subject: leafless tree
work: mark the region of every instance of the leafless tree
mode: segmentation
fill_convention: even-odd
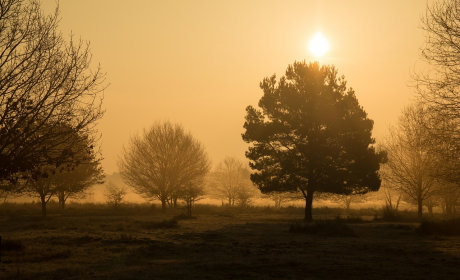
[[[39,166],[49,166],[75,163],[68,150],[75,144],[77,134],[84,134],[88,136],[88,142],[91,147],[95,146],[98,138],[95,126],[103,114],[101,93],[104,89],[104,75],[100,71],[100,67],[90,70],[91,58],[89,43],[74,40],[74,36],[70,35],[70,41],[66,42],[62,34],[58,32],[59,6],[52,15],[44,15],[38,0],[0,0],[0,177],[14,182],[17,178],[14,174],[35,169]],[[62,123],[66,123],[71,129],[62,129]],[[59,153],[54,153],[59,145]]]
[[[423,202],[439,192],[440,185],[433,171],[438,168],[436,158],[438,155],[433,148],[434,144],[428,128],[430,115],[426,107],[419,103],[408,106],[403,110],[396,126],[390,127],[388,135],[383,145],[383,149],[387,151],[388,155],[388,161],[387,163],[388,171],[385,176],[386,180],[396,188],[404,192],[418,203],[418,216],[422,218]]]
[[[143,196],[148,199],[157,199],[161,201],[163,213],[166,209],[166,202],[174,194],[178,195],[177,192],[182,187],[190,183],[202,180],[209,170],[211,163],[202,145],[189,133],[184,131],[181,125],[173,124],[169,122],[161,123],[157,122],[148,129],[145,129],[141,135],[137,135],[131,138],[129,144],[123,147],[122,154],[118,161],[118,165],[120,173],[126,184],[134,188],[135,192]]]
[[[100,167],[100,162],[96,161],[88,162],[89,161],[81,163],[70,170],[66,170],[56,175],[57,192],[56,194],[62,209],[65,209],[65,205],[68,198],[79,199],[85,198],[90,188],[97,184],[103,184],[105,175],[101,166]]]
[[[292,201],[300,200],[304,199],[302,193],[300,192],[293,192],[295,193],[287,192],[282,193],[274,192],[264,196],[264,198],[267,198],[271,200],[275,203],[275,208],[279,208],[283,205],[281,204]]]
[[[250,170],[239,160],[233,157],[227,157],[222,161],[220,162],[212,173],[210,182],[211,191],[211,195],[217,198],[228,201],[228,205],[233,206],[237,203],[243,206],[246,206],[251,198],[256,194],[257,189],[255,188],[250,180]]]
[[[383,164],[380,169],[379,173],[382,179],[382,183],[378,193],[379,198],[384,201],[386,209],[389,211],[398,211],[402,198],[402,194],[398,187],[391,183],[391,174],[389,168],[387,164]]]
[[[180,187],[179,196],[180,199],[184,200],[186,204],[185,208],[186,212],[186,215],[191,217],[195,202],[203,198],[203,196],[205,193],[205,188],[203,179],[198,181],[191,181]]]
[[[126,196],[127,192],[126,188],[123,186],[124,187],[119,187],[115,184],[109,181],[106,185],[106,190],[105,188],[104,196],[106,197],[106,201],[108,205],[117,209],[123,204],[124,197]]]
[[[349,195],[339,194],[328,194],[328,196],[331,201],[332,202],[341,204],[345,205],[347,211],[348,209],[349,211],[351,203],[361,203],[367,201],[367,198],[365,194],[353,194]]]

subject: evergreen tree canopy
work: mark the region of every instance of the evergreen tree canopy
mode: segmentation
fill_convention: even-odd
[[[258,104],[261,110],[248,105],[245,126],[246,131],[242,136],[245,142],[252,144],[246,154],[250,162],[250,166],[255,172],[251,175],[251,179],[263,193],[276,192],[287,192],[301,190],[306,200],[306,220],[311,220],[311,205],[314,191],[341,194],[360,194],[379,189],[381,181],[378,174],[379,166],[386,155],[377,153],[372,145],[376,142],[372,137],[373,122],[359,104],[352,88],[347,89],[344,77],[337,78],[337,70],[332,66],[319,66],[318,62],[308,64],[304,61],[289,65],[284,76],[277,83],[275,75],[262,81],[260,86],[264,93]]]

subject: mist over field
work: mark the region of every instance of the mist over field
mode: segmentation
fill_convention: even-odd
[[[0,0],[0,279],[459,279],[460,253],[460,0],[351,1],[183,1],[80,1]]]

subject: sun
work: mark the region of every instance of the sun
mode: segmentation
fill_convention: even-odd
[[[310,50],[315,56],[319,57],[323,55],[328,51],[329,47],[329,45],[327,41],[319,31],[311,40],[309,44],[309,48]]]

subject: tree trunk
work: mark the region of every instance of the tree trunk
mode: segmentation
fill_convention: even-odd
[[[312,207],[313,195],[313,191],[307,191],[307,195],[305,198],[306,205],[305,206],[305,218],[304,218],[306,222],[311,222],[313,221],[312,214]]]
[[[227,205],[232,206],[232,200],[230,196],[229,199],[229,204]]]
[[[166,213],[166,199],[163,199],[161,200],[162,204],[162,213]]]
[[[422,218],[423,206],[423,200],[420,198],[418,198],[418,218],[422,219],[420,218]]]
[[[46,202],[47,204],[45,197],[43,197],[45,196],[41,197],[42,211],[42,217],[47,217],[46,206]]]

